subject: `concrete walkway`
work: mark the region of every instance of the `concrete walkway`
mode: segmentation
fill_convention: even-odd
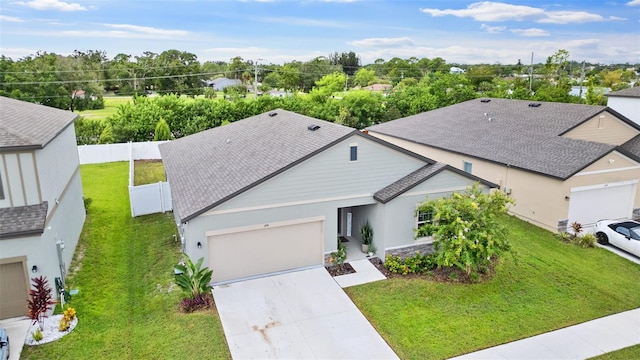
[[[350,261],[349,263],[357,273],[335,276],[334,280],[343,288],[387,279],[368,259],[362,259],[360,260]]]
[[[2,320],[0,320],[0,327],[6,329],[10,344],[10,355],[9,360],[16,360],[20,359],[21,352],[24,345],[27,332],[31,324],[31,320],[26,317],[20,317],[18,318],[13,318]]]
[[[549,360],[560,359],[584,359],[600,355],[634,345],[640,344],[640,308],[601,318],[547,333],[456,357],[455,360],[470,359],[545,359]]]

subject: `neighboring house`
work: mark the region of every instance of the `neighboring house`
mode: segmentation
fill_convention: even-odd
[[[159,145],[173,199],[175,219],[182,237],[183,251],[195,260],[204,257],[206,265],[213,270],[213,281],[219,283],[293,269],[324,265],[330,253],[336,250],[340,234],[354,242],[360,242],[359,228],[368,220],[373,228],[378,257],[397,249],[418,248],[425,243],[424,239],[414,240],[414,230],[417,226],[416,207],[428,197],[437,198],[464,189],[479,180],[485,190],[497,186],[469,174],[410,152],[351,128],[279,109]],[[423,213],[420,221],[427,221]]]
[[[571,86],[571,90],[569,91],[569,95],[574,96],[578,96],[582,98],[582,99],[586,99],[586,98],[588,87],[584,85],[582,86]],[[594,87],[593,90],[596,93],[600,95],[605,95],[612,91],[611,90],[611,89],[607,87]]]
[[[31,277],[46,276],[56,298],[55,278],[63,280],[74,253],[85,219],[85,214],[74,123],[77,115],[70,112],[0,96],[0,319],[26,315],[26,307]]]
[[[272,97],[277,97],[282,98],[289,97],[293,96],[293,93],[289,91],[276,89],[273,89],[269,91],[268,90],[267,94]]]
[[[450,74],[464,74],[466,71],[464,69],[457,67],[450,67]]]
[[[607,105],[636,123],[640,125],[640,85],[635,87],[607,93]]]
[[[640,127],[610,108],[600,106],[501,99],[475,99],[466,102],[373,126],[368,129],[370,134],[422,155],[453,166],[498,184],[516,200],[511,212],[528,221],[551,231],[565,230],[567,225],[576,222],[588,227],[601,218],[629,218],[640,208]]]
[[[241,85],[242,81],[238,79],[218,78],[217,79],[209,80],[205,81],[206,86],[214,88],[217,91],[221,91],[225,88],[230,86],[234,86]]]

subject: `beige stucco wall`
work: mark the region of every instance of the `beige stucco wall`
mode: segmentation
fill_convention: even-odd
[[[640,179],[640,170],[636,162],[617,152],[613,152],[593,164],[578,174],[565,181],[463,155],[457,154],[370,131],[372,135],[422,155],[453,166],[462,170],[464,161],[472,163],[472,174],[500,185],[502,189],[511,188],[511,196],[517,203],[509,209],[511,213],[536,225],[551,231],[557,231],[559,221],[567,220],[569,211],[570,191],[572,187],[602,184],[627,180]],[[636,192],[635,208],[640,208],[640,190]],[[609,163],[610,159],[615,161]]]
[[[586,121],[577,127],[563,135],[568,138],[599,142],[615,145],[621,145],[636,136],[640,132],[622,121],[608,112],[604,112]]]
[[[615,150],[596,162],[564,182],[564,190],[568,196],[571,188],[585,186],[609,183],[613,183],[631,180],[636,180],[640,179],[640,164]],[[634,208],[640,208],[640,189],[637,190],[634,202]]]

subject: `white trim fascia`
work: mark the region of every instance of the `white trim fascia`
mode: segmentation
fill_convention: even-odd
[[[267,228],[274,228],[295,225],[323,221],[327,220],[325,216],[316,216],[314,217],[302,218],[298,219],[288,220],[269,223],[265,223],[252,225],[233,228],[229,228],[217,230],[206,231],[205,236],[207,237],[226,234],[245,232],[250,231],[259,230]]]
[[[620,168],[610,169],[598,170],[583,172],[579,173],[573,176],[581,176],[592,175],[608,173],[626,171],[640,169],[640,165],[636,166],[635,166]]]
[[[577,192],[582,191],[599,189],[604,188],[621,186],[637,184],[639,183],[639,180],[635,179],[637,180],[630,180],[612,183],[585,186],[579,187],[575,187],[570,189],[570,192]]]
[[[372,198],[373,194],[368,193],[367,193],[353,195],[341,196],[326,198],[321,198],[308,200],[289,202],[261,205],[248,207],[227,209],[215,210],[210,210],[199,216],[207,216],[225,214],[249,211],[262,210],[269,209],[292,206],[304,205],[335,201],[348,200],[366,198]]]

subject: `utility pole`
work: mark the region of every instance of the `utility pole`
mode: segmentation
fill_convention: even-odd
[[[258,74],[258,61],[264,61],[264,59],[258,59],[254,61],[255,74],[254,87],[254,94],[257,98],[258,95],[257,92]]]
[[[529,93],[533,92],[532,91],[533,73],[533,58],[534,54],[532,51],[530,67],[529,72],[530,78],[529,89]]]

